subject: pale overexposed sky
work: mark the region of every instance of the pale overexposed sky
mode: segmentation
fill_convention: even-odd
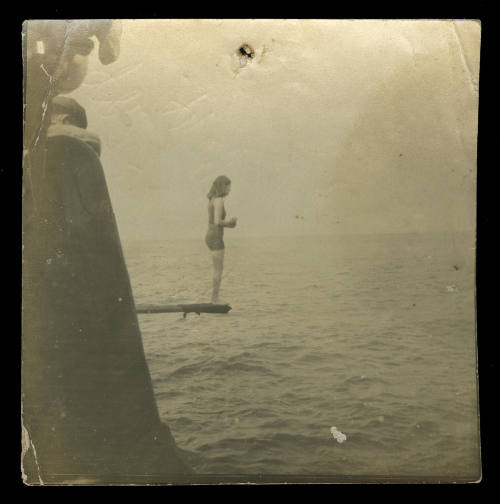
[[[415,21],[147,20],[124,20],[120,59],[107,67],[100,64],[95,50],[89,58],[89,72],[84,84],[70,95],[86,108],[89,130],[99,135],[103,144],[101,157],[121,237],[126,240],[203,237],[207,224],[206,195],[213,179],[222,173],[233,179],[232,192],[226,203],[229,216],[236,215],[240,225],[230,232],[235,236],[473,230],[475,226],[476,150],[480,24],[474,21]],[[255,58],[243,68],[235,54],[243,42],[255,48]]]

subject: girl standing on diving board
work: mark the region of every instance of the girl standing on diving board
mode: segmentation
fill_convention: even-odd
[[[209,200],[208,209],[208,230],[205,239],[206,244],[212,253],[213,269],[213,286],[211,303],[215,304],[218,303],[220,286],[222,277],[224,257],[224,245],[223,236],[225,227],[232,228],[236,226],[237,221],[236,216],[226,221],[226,212],[224,206],[224,198],[229,194],[231,187],[231,182],[229,178],[222,175],[215,179],[207,196]]]

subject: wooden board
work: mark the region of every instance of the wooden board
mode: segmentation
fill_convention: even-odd
[[[167,305],[150,305],[148,304],[136,305],[136,312],[139,314],[145,314],[168,313],[180,312],[185,314],[192,312],[199,314],[202,313],[227,313],[233,308],[226,304],[198,303],[200,304],[189,304]]]

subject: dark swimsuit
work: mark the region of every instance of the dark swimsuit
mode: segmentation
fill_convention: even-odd
[[[224,231],[223,226],[215,224],[215,210],[214,206],[213,201],[210,201],[208,206],[209,222],[208,230],[205,239],[207,245],[210,250],[220,250],[224,249],[223,235]],[[222,216],[222,220],[224,220],[226,216],[225,208],[223,208]]]

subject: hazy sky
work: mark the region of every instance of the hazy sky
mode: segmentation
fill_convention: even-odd
[[[94,50],[89,61],[89,72],[84,84],[71,95],[87,110],[89,130],[99,135],[103,145],[101,157],[122,240],[203,237],[207,226],[206,194],[214,178],[222,173],[233,179],[232,191],[225,204],[229,215],[239,217],[239,227],[230,231],[233,236],[418,231],[471,230],[475,228],[476,144],[480,27],[478,22],[372,21],[166,21],[124,21],[120,59],[109,66],[101,66]],[[236,53],[242,42],[255,48],[255,58],[241,69]]]

